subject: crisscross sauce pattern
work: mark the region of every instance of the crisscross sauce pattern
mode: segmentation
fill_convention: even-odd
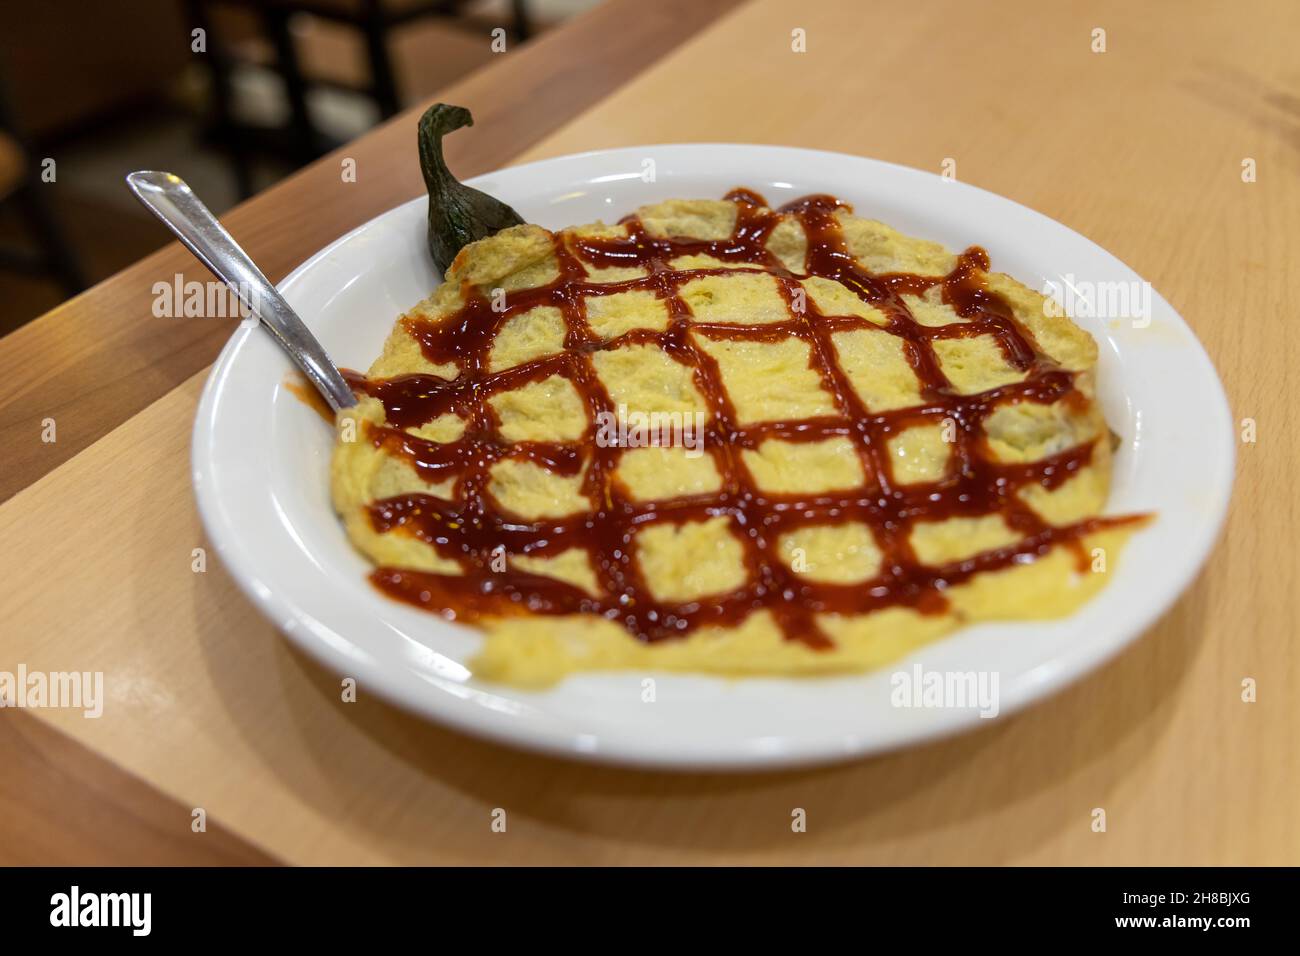
[[[811,195],[773,211],[753,192],[737,189],[725,197],[738,205],[734,233],[722,240],[651,236],[635,216],[623,220],[626,237],[555,239],[559,276],[545,286],[510,292],[504,311],[475,289],[456,315],[410,326],[427,360],[460,368],[452,381],[418,373],[380,381],[353,376],[354,388],[383,402],[388,424],[369,428],[367,437],[389,454],[404,458],[429,483],[455,479],[454,495],[405,494],[370,503],[370,521],[376,532],[413,534],[462,567],[459,575],[380,567],[371,581],[390,596],[467,621],[511,614],[602,615],[646,643],[687,634],[704,625],[735,626],[757,610],[768,610],[786,638],[820,649],[833,646],[815,618],[822,613],[860,614],[899,604],[927,613],[945,609],[944,590],[978,574],[1033,559],[1058,546],[1074,547],[1083,562],[1082,536],[1132,519],[1095,517],[1061,527],[1049,525],[1015,494],[1031,482],[1053,490],[1089,464],[1094,444],[1087,442],[1035,462],[1006,464],[989,455],[982,421],[997,403],[1085,400],[1075,389],[1074,376],[1037,348],[1005,303],[979,281],[989,264],[983,249],[969,248],[946,277],[869,273],[848,253],[835,212],[844,205],[831,196]],[[689,368],[709,411],[703,446],[722,479],[717,492],[646,502],[631,499],[614,476],[623,449],[595,441],[595,423],[616,410],[591,361],[592,353],[631,344],[653,345]],[[696,337],[772,343],[793,336],[808,345],[813,367],[836,409],[832,416],[741,424],[715,358],[699,346]],[[720,516],[744,547],[745,584],[725,593],[676,603],[657,600],[637,563],[635,537],[650,524],[704,521]],[[884,331],[900,338],[920,386],[921,405],[883,412],[866,408],[837,357],[833,333],[876,325],[858,316],[822,315],[797,281],[812,275],[836,281],[889,318]],[[796,443],[848,439],[866,479],[852,490],[812,494],[773,494],[759,487],[741,453],[771,438]],[[589,431],[574,442],[510,442],[503,439],[488,398],[555,375],[567,378],[585,403]],[[790,530],[852,521],[867,525],[882,555],[879,574],[862,584],[827,583],[798,576],[776,544]],[[678,290],[700,276],[732,274],[754,268],[774,277],[789,312],[786,320],[753,325],[699,322]],[[523,459],[565,476],[582,474],[589,511],[558,519],[525,520],[501,509],[488,489],[492,464],[507,458]],[[908,541],[916,522],[996,514],[1021,537],[1015,544],[942,566],[925,566]],[[960,395],[945,376],[932,344],[939,338],[991,335],[1023,380],[974,395]],[[560,309],[566,328],[564,351],[494,373],[488,359],[496,334],[509,318],[541,305]],[[917,484],[895,481],[885,443],[907,427],[938,423],[951,432],[952,462],[942,480]],[[650,290],[669,310],[665,330],[633,329],[604,342],[586,321],[586,300],[631,290]],[[576,547],[586,551],[600,587],[600,597],[557,579],[500,564],[499,555],[551,557]],[[798,218],[808,239],[804,275],[791,273],[765,244],[783,214]],[[901,296],[923,294],[934,286],[964,322],[929,327],[914,320]],[[467,421],[462,437],[446,444],[423,440],[405,431],[449,412]],[[591,282],[586,267],[640,266],[645,276],[618,282]],[[683,256],[708,256],[727,268],[674,269],[669,262]]]

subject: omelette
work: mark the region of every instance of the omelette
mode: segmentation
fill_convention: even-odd
[[[581,671],[636,669],[750,677],[842,674],[874,669],[973,622],[1052,618],[1069,614],[1104,586],[1133,520],[1105,516],[1113,443],[1096,398],[1097,347],[1092,338],[1030,287],[991,269],[988,255],[976,246],[958,254],[865,217],[831,196],[811,195],[774,209],[758,194],[739,188],[722,199],[676,199],[643,206],[616,224],[595,223],[554,231],[520,221],[462,246],[433,294],[398,319],[375,363],[352,380],[360,404],[337,414],[332,499],[353,545],[373,563],[372,584],[391,597],[480,629],[485,639],[471,669],[483,679],[540,687]]]

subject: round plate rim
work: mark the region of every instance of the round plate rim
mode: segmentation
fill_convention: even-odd
[[[309,610],[276,593],[252,572],[236,531],[223,520],[208,473],[207,440],[224,381],[244,339],[260,330],[244,327],[232,334],[213,365],[199,400],[192,437],[191,463],[196,500],[206,533],[238,588],[286,637],[324,667],[362,679],[380,697],[401,708],[466,733],[519,748],[576,759],[666,770],[767,770],[832,763],[916,745],[982,726],[984,722],[962,716],[884,741],[826,741],[823,746],[786,749],[779,746],[702,748],[688,753],[667,753],[649,740],[591,739],[591,735],[539,731],[525,720],[484,719],[483,709],[466,708],[461,701],[448,704],[446,695],[430,694],[426,701],[415,700],[385,679],[386,667],[355,648],[345,649],[314,634]],[[1183,562],[1168,599],[1149,604],[1125,620],[1121,634],[1053,660],[1053,666],[1037,677],[1031,691],[1003,703],[1000,717],[1008,716],[1044,699],[1103,666],[1142,635],[1178,601],[1200,571],[1223,529],[1232,493],[1236,450],[1228,398],[1210,357],[1184,318],[1156,292],[1152,295],[1195,346],[1195,360],[1213,385],[1221,421],[1207,424],[1221,436],[1215,501],[1210,502],[1194,556]],[[888,169],[909,176],[938,180],[935,174],[886,161],[831,151],[747,143],[666,143],[581,152],[510,166],[465,181],[480,186],[496,178],[586,162],[665,153],[698,153],[716,164],[719,151],[757,151],[783,154],[791,161],[810,157]],[[287,293],[318,264],[403,208],[425,201],[417,197],[389,209],[333,240],[298,265],[277,286]],[[1135,271],[1088,237],[1018,202],[968,183],[950,182],[945,187],[982,194],[1083,241],[1140,280]]]

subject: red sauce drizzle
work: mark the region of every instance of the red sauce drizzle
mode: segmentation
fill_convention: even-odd
[[[392,597],[463,620],[523,613],[602,615],[645,642],[682,635],[705,625],[735,626],[756,610],[769,610],[786,637],[821,649],[832,645],[814,618],[819,613],[863,613],[898,604],[934,614],[947,607],[944,590],[977,574],[1032,560],[1059,545],[1072,546],[1084,560],[1079,538],[1101,528],[1142,520],[1142,516],[1093,518],[1065,527],[1050,527],[1014,494],[1031,483],[1055,489],[1091,461],[1091,442],[1029,464],[998,464],[988,452],[982,421],[998,402],[1081,400],[1072,376],[1040,351],[1003,301],[980,284],[989,258],[978,246],[965,250],[948,276],[874,275],[861,268],[847,251],[834,211],[848,206],[826,195],[807,196],[772,212],[758,194],[739,188],[725,197],[738,205],[733,235],[716,241],[650,236],[636,217],[625,218],[626,238],[555,240],[559,277],[543,287],[509,293],[504,312],[471,286],[461,311],[436,323],[406,319],[431,363],[455,362],[461,372],[454,381],[419,374],[379,381],[348,373],[355,390],[380,399],[393,427],[369,428],[369,440],[408,461],[428,482],[455,479],[454,501],[417,492],[374,502],[369,510],[378,532],[413,534],[462,567],[463,576],[380,567],[371,574],[373,583]],[[711,415],[703,441],[723,480],[719,492],[648,503],[632,501],[613,475],[623,448],[599,446],[594,439],[597,413],[614,411],[614,403],[593,369],[589,354],[634,343],[654,344],[690,368]],[[694,343],[691,334],[771,343],[793,335],[811,346],[811,363],[838,410],[834,416],[740,426],[715,361]],[[887,412],[868,412],[838,361],[831,337],[836,331],[878,327],[859,317],[822,315],[808,296],[802,314],[793,307],[799,277],[812,275],[836,280],[890,317],[886,332],[899,336],[921,387],[922,406]],[[635,562],[635,532],[650,523],[699,521],[726,515],[744,548],[748,583],[731,592],[677,604],[655,599]],[[770,437],[808,443],[836,435],[851,439],[867,480],[851,492],[776,496],[760,490],[739,454]],[[747,326],[698,323],[677,290],[690,278],[733,273],[723,268],[672,270],[670,259],[699,254],[773,274],[791,311],[787,322]],[[883,553],[882,570],[872,581],[845,585],[811,581],[795,574],[776,549],[779,536],[798,527],[865,522]],[[487,397],[553,376],[568,378],[586,405],[589,427],[578,442],[513,443],[503,440]],[[526,520],[503,510],[488,490],[492,464],[507,458],[525,459],[564,475],[575,475],[590,461],[583,486],[593,508],[565,519]],[[914,522],[996,513],[1025,536],[1019,543],[936,568],[922,565],[908,543]],[[1024,381],[966,397],[955,393],[930,344],[938,338],[992,335]],[[567,326],[566,351],[493,374],[487,367],[495,334],[510,317],[543,304],[560,308]],[[949,472],[937,483],[895,484],[884,443],[903,428],[947,419],[957,426]],[[610,341],[599,340],[586,322],[584,298],[647,289],[665,302],[671,319],[665,331],[633,330]],[[502,555],[552,556],[574,547],[586,550],[603,593],[597,598],[561,581],[503,566]],[[801,221],[808,241],[804,274],[793,275],[765,246],[783,212]],[[968,322],[926,327],[915,322],[900,296],[920,294],[939,285],[943,300]],[[402,431],[452,412],[468,422],[461,439],[440,445]],[[646,277],[608,283],[589,281],[585,267],[641,266]]]

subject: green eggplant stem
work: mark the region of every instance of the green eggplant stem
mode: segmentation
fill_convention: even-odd
[[[525,221],[511,207],[484,193],[460,183],[449,171],[443,155],[442,138],[454,130],[473,125],[472,115],[466,108],[439,103],[429,108],[419,120],[418,133],[420,164],[428,192],[428,244],[431,256],[438,270],[444,273],[463,246]]]

